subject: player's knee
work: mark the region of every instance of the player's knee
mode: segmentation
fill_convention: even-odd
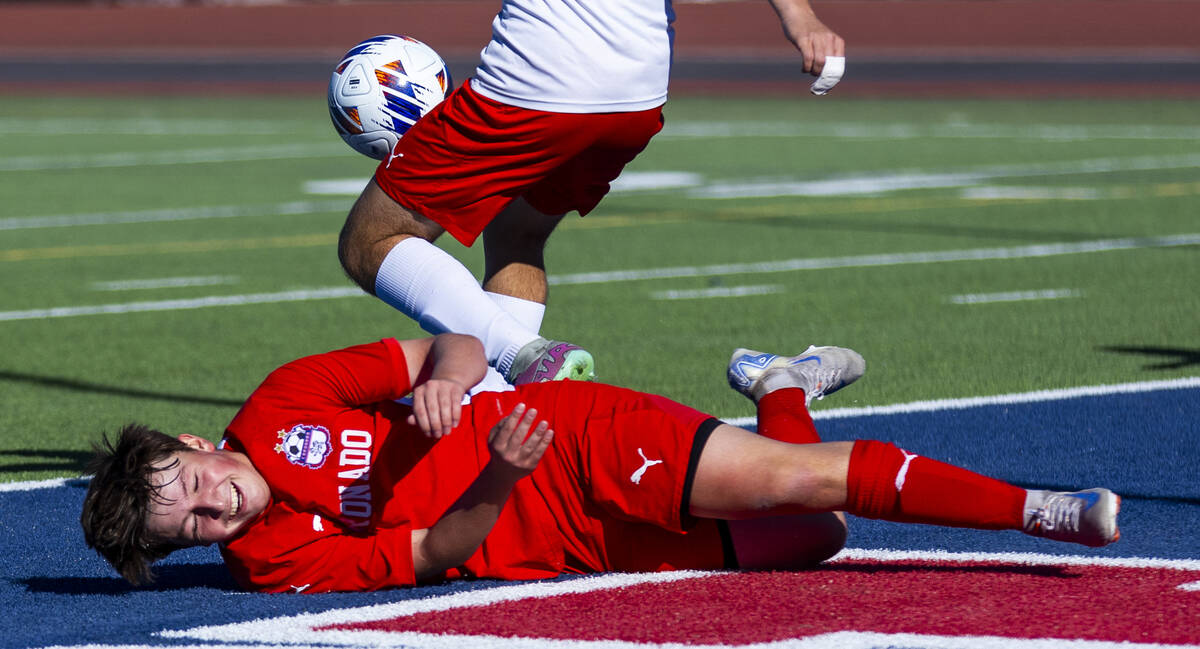
[[[757,476],[758,492],[758,504],[762,511],[794,509],[796,505],[809,502],[814,494],[828,488],[823,476],[819,471],[811,470],[811,467],[798,467],[780,457],[779,461],[761,467]]]
[[[731,521],[728,523],[734,552],[739,567],[747,569],[803,569],[813,566],[834,556],[843,549],[848,535],[844,516],[840,512]]]
[[[370,244],[360,234],[351,217],[340,232],[337,251],[339,260],[346,275],[366,292],[374,294],[375,281],[380,262],[372,259]]]
[[[483,233],[485,245],[495,252],[512,255],[526,254],[533,250],[540,254],[549,238],[564,215],[548,215],[542,213],[522,201],[512,203],[488,224]]]
[[[844,515],[840,512],[814,516],[819,520],[810,527],[809,541],[802,554],[802,559],[812,564],[818,563],[829,559],[836,555],[845,547],[848,536],[848,529]]]

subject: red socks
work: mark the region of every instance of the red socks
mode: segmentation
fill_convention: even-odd
[[[983,529],[1021,529],[1026,491],[1021,488],[957,467],[910,453],[888,443],[860,440],[855,443],[851,454],[847,480],[847,512],[861,516],[899,522],[908,522]]]
[[[806,396],[804,390],[797,388],[784,388],[767,393],[757,403],[757,432],[762,436],[779,441],[797,444],[816,443],[821,441],[810,416],[805,402]]]
[[[860,440],[855,443],[851,454],[847,480],[847,512],[861,516],[896,521],[984,529],[1022,529],[1025,489],[948,464],[913,454],[888,443]],[[821,441],[807,409],[804,391],[798,388],[785,388],[768,393],[758,401],[758,433],[767,438],[794,444],[817,443]]]

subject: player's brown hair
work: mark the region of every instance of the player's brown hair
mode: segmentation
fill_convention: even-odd
[[[152,482],[152,475],[168,467],[154,467],[178,451],[191,452],[191,448],[176,439],[141,424],[131,423],[121,428],[115,446],[105,434],[99,444],[92,444],[95,455],[87,467],[93,475],[83,505],[80,520],[87,546],[94,548],[122,577],[136,586],[154,580],[150,565],[181,546],[153,539],[146,530],[146,520],[150,505],[158,496],[158,488]]]

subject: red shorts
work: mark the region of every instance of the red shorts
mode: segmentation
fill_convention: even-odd
[[[545,509],[545,523],[562,542],[566,572],[645,571],[680,569],[718,569],[726,566],[727,537],[722,522],[696,519],[688,513],[691,484],[701,450],[718,421],[706,414],[662,397],[602,384],[564,381],[518,386],[517,390],[473,400],[473,410],[489,411],[495,419],[521,401],[547,419],[557,436],[529,480]],[[499,403],[485,403],[492,397]]]
[[[663,125],[661,107],[639,112],[571,114],[531,110],[502,104],[473,92],[468,81],[409,129],[376,171],[375,180],[385,193],[402,205],[436,222],[464,245],[470,246],[491,220],[514,199],[522,196],[538,211],[556,216],[574,210],[584,216],[598,204],[626,164],[639,154]]]

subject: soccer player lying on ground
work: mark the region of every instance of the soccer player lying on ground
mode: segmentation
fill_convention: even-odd
[[[806,404],[855,381],[866,369],[861,355],[838,347],[815,347],[790,358],[737,349],[728,370],[731,386],[757,402],[758,435],[659,396],[591,382],[545,382],[463,396],[485,374],[486,362],[478,339],[449,333],[430,339],[380,341],[292,361],[270,374],[231,422],[219,446],[186,433],[177,439],[131,424],[98,456],[81,519],[86,540],[126,578],[136,583],[151,578],[150,563],[181,547],[217,543],[237,582],[247,589],[265,591],[366,590],[467,577],[532,580],[567,573],[732,568],[799,568],[829,558],[842,547],[847,533],[841,512],[879,519],[987,529],[1015,529],[1058,540],[1099,547],[1117,540],[1118,496],[1103,488],[1074,493],[1027,490],[875,441],[820,443]],[[412,392],[412,406],[394,401]]]

